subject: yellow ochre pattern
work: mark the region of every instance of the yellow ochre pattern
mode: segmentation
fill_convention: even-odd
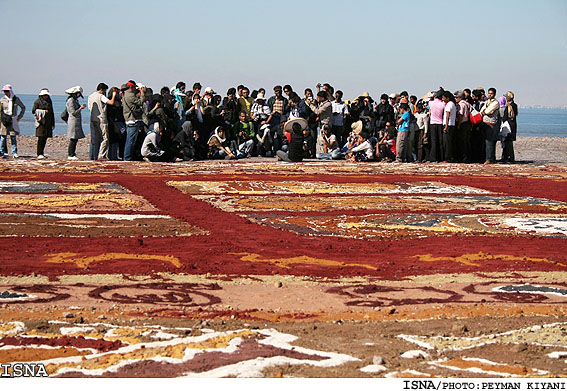
[[[73,263],[78,267],[84,269],[88,267],[91,263],[100,262],[104,262],[122,260],[158,261],[168,262],[179,269],[182,265],[179,259],[176,257],[168,255],[133,254],[123,253],[106,253],[94,256],[79,256],[79,254],[70,252],[47,254],[48,259],[45,261],[48,263]]]
[[[251,262],[270,263],[283,268],[290,269],[291,265],[298,264],[338,267],[361,267],[374,270],[378,268],[368,265],[362,264],[352,264],[344,262],[335,261],[310,257],[308,256],[300,256],[287,258],[265,259],[259,259],[262,257],[258,254],[244,253],[228,253],[231,255],[238,255],[242,261]]]
[[[491,261],[495,260],[499,261],[518,262],[540,262],[554,264],[562,266],[567,266],[567,265],[544,258],[539,258],[518,256],[503,254],[494,255],[482,252],[472,253],[462,254],[461,256],[453,257],[446,256],[440,257],[434,257],[429,254],[417,255],[413,258],[417,258],[421,261],[426,262],[454,262],[463,264],[469,266],[481,266],[480,261]]]

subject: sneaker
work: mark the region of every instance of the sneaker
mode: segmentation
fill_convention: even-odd
[[[19,159],[19,155],[16,153],[14,153],[13,156],[13,158],[17,159],[18,157]]]
[[[38,154],[37,159],[46,159],[46,156],[44,155],[39,155]]]
[[[151,162],[151,160],[149,158],[145,157],[143,157],[143,160],[146,162]]]
[[[68,160],[78,160],[80,159],[76,156],[68,156]]]

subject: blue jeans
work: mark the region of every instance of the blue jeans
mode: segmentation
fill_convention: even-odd
[[[1,153],[3,154],[7,154],[7,135],[3,135],[1,136],[0,137],[0,145]],[[11,142],[11,146],[12,154],[17,154],[17,141],[16,136],[12,135],[10,135]]]
[[[254,146],[254,139],[250,139],[238,145],[236,141],[234,140],[231,142],[230,147],[231,150],[238,160],[239,159],[246,158],[251,151]]]
[[[219,150],[212,155],[211,159],[218,160],[222,160],[226,158],[226,156],[228,156],[224,150]]]
[[[141,122],[137,122],[131,125],[127,125],[126,132],[126,139],[124,151],[124,156],[123,161],[131,161],[133,157],[135,145],[136,145],[137,136],[140,126]]]
[[[492,162],[490,163],[495,163],[496,161],[496,154],[495,156],[496,151],[496,147],[497,141],[487,140],[485,140],[486,152],[486,160]]]
[[[342,154],[340,149],[337,148],[327,153],[323,153],[323,152],[316,155],[317,160],[318,159],[325,160],[338,160],[342,158]]]

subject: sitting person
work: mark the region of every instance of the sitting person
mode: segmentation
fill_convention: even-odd
[[[289,162],[301,162],[303,159],[304,149],[303,151],[304,138],[302,125],[298,122],[292,123],[291,140],[289,146],[288,153],[281,150],[277,150],[277,156],[278,160]]]
[[[199,159],[200,157],[197,150],[199,146],[195,141],[198,137],[198,133],[192,129],[192,125],[190,121],[185,121],[182,126],[182,130],[176,135],[172,141],[171,150],[175,157],[186,161]]]
[[[378,143],[376,149],[376,153],[378,157],[378,160],[387,160],[391,162],[396,159],[396,139],[394,135],[395,133],[395,129],[390,129]]]
[[[149,131],[144,139],[141,149],[141,154],[144,161],[151,162],[162,161],[166,161],[165,152],[162,148],[161,143],[161,138],[163,134],[163,126],[156,126]]]
[[[209,150],[208,155],[209,159],[233,159],[237,157],[235,155],[227,146],[226,138],[224,136],[224,130],[221,126],[217,126],[215,130],[213,135],[209,138],[208,142]]]
[[[362,132],[356,136],[355,135],[353,146],[347,156],[349,161],[358,162],[365,162],[374,160],[374,147],[370,141],[368,135],[364,132]]]
[[[378,139],[382,140],[387,133],[392,130],[394,131],[394,136],[396,133],[396,129],[393,127],[392,126],[390,121],[386,122],[385,127],[379,130],[378,133]]]
[[[232,145],[233,143],[233,150],[238,150],[238,155],[243,155],[238,158],[245,157],[250,155],[254,147],[254,126],[251,120],[246,120],[246,116],[244,112],[239,113],[239,122],[236,123],[233,128],[233,134],[231,140]]]
[[[357,145],[355,144],[358,140],[358,137],[360,133],[361,133],[363,128],[363,124],[362,121],[356,121],[351,124],[351,131],[348,136],[346,140],[346,142],[341,150],[342,153],[347,154]]]
[[[256,136],[258,151],[257,151],[259,156],[272,157],[272,145],[271,130],[270,125],[266,123],[266,124],[262,125],[259,130]]]
[[[315,148],[315,142],[311,131],[309,127],[303,129],[304,140],[303,145],[303,157],[306,159],[311,159],[315,156],[313,156],[313,151]]]
[[[317,142],[316,151],[317,149],[317,159],[330,160],[336,160],[340,158],[341,154],[337,140],[335,135],[331,133],[331,129],[329,125],[323,125],[322,132],[319,136]]]

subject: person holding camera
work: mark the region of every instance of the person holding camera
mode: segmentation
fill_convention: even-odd
[[[88,107],[90,111],[90,129],[91,133],[90,156],[90,160],[109,160],[109,136],[107,114],[107,105],[114,105],[118,93],[115,89],[111,99],[106,98],[106,93],[109,87],[104,83],[99,83],[96,91],[89,95],[88,100]]]
[[[19,135],[19,122],[25,113],[26,107],[18,97],[14,95],[11,85],[8,84],[3,87],[4,96],[0,99],[0,119],[1,123],[0,130],[0,145],[1,149],[0,153],[0,157],[5,158],[7,157],[7,137],[9,134],[11,141],[13,158],[18,158],[17,149],[17,141],[16,136]],[[18,108],[22,110],[19,112]]]
[[[309,107],[314,114],[318,116],[319,126],[317,136],[321,135],[321,130],[324,125],[331,126],[332,110],[332,103],[328,99],[328,94],[324,91],[319,91],[317,94],[317,106],[313,100],[308,101]]]
[[[78,160],[76,153],[76,147],[79,139],[85,138],[85,137],[82,127],[82,110],[86,108],[86,104],[79,104],[79,98],[83,98],[83,89],[79,85],[66,90],[65,93],[69,95],[66,102],[66,108],[64,114],[66,114],[67,130],[67,134],[69,138],[68,155],[68,160]]]
[[[135,146],[138,134],[143,123],[143,104],[144,106],[146,88],[143,85],[139,90],[135,81],[131,80],[126,83],[127,88],[129,89],[124,92],[123,101],[123,112],[127,127],[126,132],[126,139],[123,161],[129,161],[133,160]]]

